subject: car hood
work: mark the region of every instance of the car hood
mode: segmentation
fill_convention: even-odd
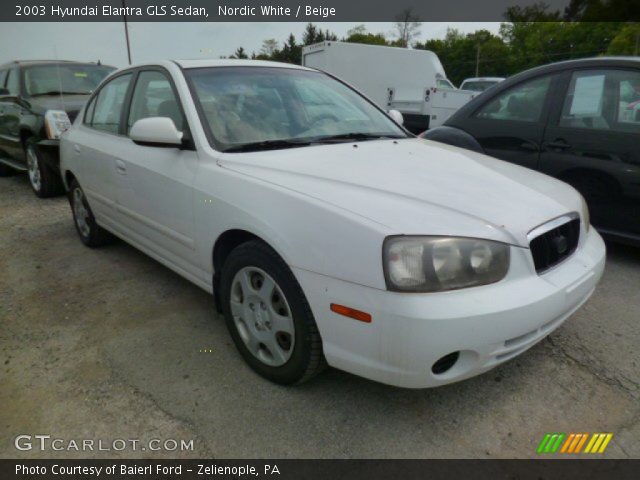
[[[43,113],[49,110],[62,110],[68,113],[76,113],[84,106],[90,95],[57,95],[55,96],[42,96],[32,97],[28,99],[33,109]]]
[[[439,143],[415,139],[398,140],[383,140],[247,153],[225,154],[218,160],[221,166],[304,194],[365,218],[386,229],[386,234],[449,235],[485,238],[528,247],[527,233],[535,227],[571,211],[581,211],[580,196],[568,185],[540,173],[483,155]]]

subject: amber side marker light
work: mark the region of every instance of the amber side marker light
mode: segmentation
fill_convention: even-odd
[[[337,304],[332,303],[329,308],[334,312],[347,317],[363,322],[367,323],[371,323],[372,319],[371,315],[365,312],[361,311],[345,306]]]

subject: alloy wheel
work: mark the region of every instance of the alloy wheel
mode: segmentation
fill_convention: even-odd
[[[38,160],[37,155],[33,147],[27,147],[27,158],[28,174],[30,182],[35,191],[39,192],[42,187],[41,175],[40,168]]]

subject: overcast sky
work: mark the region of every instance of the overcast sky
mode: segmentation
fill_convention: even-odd
[[[274,38],[281,42],[292,32],[299,41],[306,24],[301,23],[144,23],[133,22],[129,24],[133,63],[166,59],[218,58],[223,55],[231,55],[238,46],[243,46],[247,52],[259,52],[263,39]],[[63,22],[51,23],[0,23],[0,64],[17,59],[63,59],[85,61],[98,61],[119,67],[126,66],[127,62],[123,24],[118,22],[92,23]],[[497,33],[500,24],[471,22],[451,23],[426,22],[421,25],[419,40],[444,37],[448,26],[469,32],[484,28]],[[322,29],[328,29],[341,37],[357,23],[343,23],[317,22]],[[368,31],[392,37],[393,23],[366,23]]]

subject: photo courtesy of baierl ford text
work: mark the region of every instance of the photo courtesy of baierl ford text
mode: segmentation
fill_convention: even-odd
[[[247,480],[251,479],[308,480],[477,480],[635,480],[640,469],[640,83],[640,4],[631,0],[416,0],[386,1],[150,0],[21,0],[0,5],[0,478],[10,480]]]

